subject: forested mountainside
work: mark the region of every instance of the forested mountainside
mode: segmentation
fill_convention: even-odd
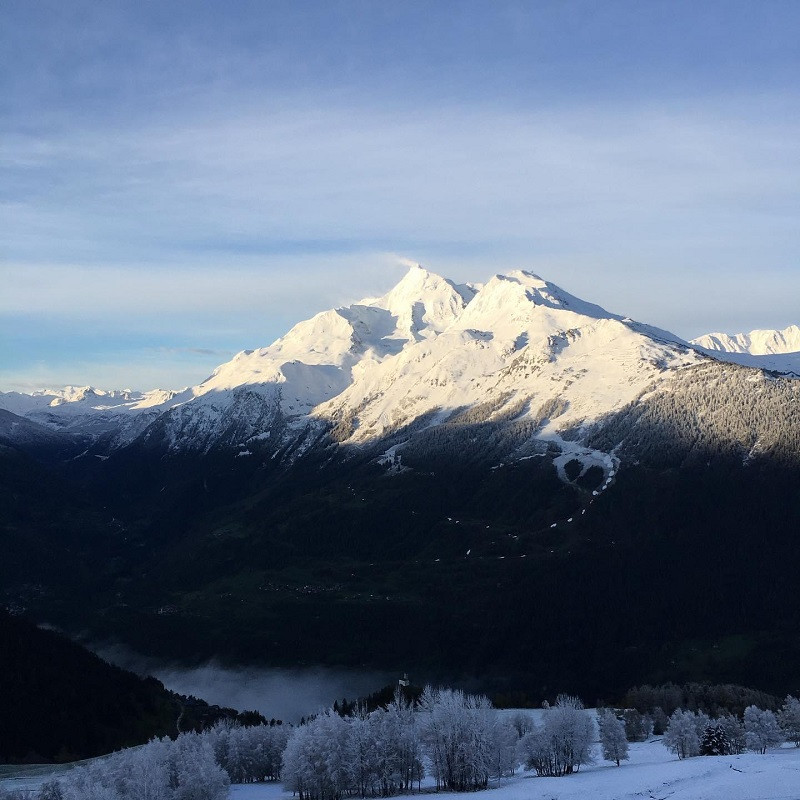
[[[144,743],[155,736],[175,735],[179,732],[209,727],[220,719],[241,720],[248,723],[264,721],[261,716],[252,712],[241,714],[233,710],[211,706],[197,698],[181,696],[167,690],[155,678],[143,678],[112,665],[55,631],[38,628],[29,621],[0,610],[0,716],[0,763],[18,762],[37,763],[56,761],[63,762],[100,755],[122,748]]]
[[[189,661],[215,656],[238,663],[329,664],[411,671],[420,679],[477,681],[488,691],[524,688],[534,694],[568,690],[599,697],[641,682],[708,680],[742,683],[781,693],[796,691],[800,603],[795,590],[800,506],[791,501],[800,480],[800,383],[775,371],[730,363],[663,331],[605,311],[527,273],[498,276],[483,287],[463,287],[421,270],[413,271],[391,294],[302,322],[269,348],[243,352],[196,388],[180,393],[99,395],[82,392],[14,399],[3,429],[1,524],[13,558],[2,571],[3,602],[67,629],[120,640],[146,653]]]

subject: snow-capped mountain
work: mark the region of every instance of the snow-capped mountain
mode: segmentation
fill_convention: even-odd
[[[239,353],[230,361],[217,368],[207,380],[189,390],[189,398],[175,405],[146,436],[147,443],[165,444],[171,449],[205,450],[214,445],[240,445],[274,436],[273,442],[293,440],[311,424],[318,424],[309,415],[320,405],[343,392],[372,366],[396,357],[408,347],[438,337],[460,315],[476,293],[472,287],[462,286],[415,266],[388,294],[348,306],[322,312],[300,323],[268,347]]]
[[[157,389],[145,392],[139,392],[128,389],[107,391],[88,386],[79,387],[69,386],[58,389],[44,389],[28,394],[16,392],[0,393],[0,408],[55,431],[85,436],[95,439],[105,437],[107,447],[119,447],[132,441],[145,430],[147,426],[167,409],[190,396],[187,390],[177,391]]]
[[[0,403],[5,410],[21,415],[29,416],[36,415],[46,418],[51,414],[54,419],[79,416],[96,412],[119,413],[136,413],[150,409],[163,409],[173,402],[178,400],[186,390],[178,391],[157,389],[145,392],[139,392],[128,389],[107,391],[88,386],[79,387],[68,386],[58,389],[41,389],[29,394],[17,392],[0,393]]]
[[[561,428],[592,421],[627,404],[661,372],[697,363],[698,356],[677,337],[637,324],[581,300],[530,273],[519,271],[492,278],[457,318],[439,336],[408,346],[393,359],[364,365],[357,381],[314,412],[323,419],[353,417],[350,441],[361,442],[387,434],[431,413],[441,422],[466,409],[482,407],[481,420],[541,418],[540,409],[558,402],[558,416],[550,412],[550,427],[542,433],[554,436]]]
[[[747,366],[759,367],[770,370],[789,374],[800,375],[800,326],[791,325],[783,330],[754,330],[749,333],[741,333],[733,335],[718,332],[708,334],[692,340],[692,344],[705,349],[719,358]]]
[[[248,456],[255,444],[272,452],[305,449],[322,440],[360,446],[384,443],[392,463],[413,431],[471,423],[514,425],[513,450],[521,458],[547,441],[569,454],[581,451],[582,432],[680,371],[714,359],[778,369],[773,365],[747,359],[787,359],[787,350],[800,342],[800,328],[730,337],[715,333],[690,344],[669,333],[631,320],[579,299],[528,271],[493,276],[484,286],[460,285],[416,266],[386,295],[324,312],[298,324],[268,347],[240,352],[197,386],[177,392],[102,391],[86,387],[22,394],[0,394],[0,408],[48,428],[91,437],[98,455],[138,441],[148,448],[202,453],[214,447],[231,447]],[[594,451],[583,449],[582,455],[591,460]]]
[[[715,665],[729,633],[764,647],[765,680],[774,674],[775,644],[794,654],[788,635],[798,616],[794,578],[800,510],[790,499],[800,479],[800,381],[729,361],[789,357],[710,349],[588,303],[527,271],[495,276],[482,286],[463,286],[416,267],[386,296],[319,313],[267,347],[240,353],[198,385],[177,393],[102,392],[87,388],[0,397],[1,522],[16,561],[0,558],[18,603],[40,603],[42,618],[69,617],[76,630],[109,631],[138,649],[238,658],[264,652],[314,664],[318,653],[364,667],[365,631],[379,668],[396,668],[399,650],[420,670],[512,674],[546,661],[548,672],[532,676],[529,685],[554,687],[579,680],[589,651],[594,682],[599,655],[615,674],[624,662],[645,664],[635,679],[645,682],[663,668],[662,653],[693,653],[697,640],[708,642],[708,658],[692,662]],[[720,675],[752,677],[752,649],[738,672],[721,662]],[[785,658],[785,685],[795,678],[797,658]],[[619,608],[632,610],[621,626]]]
[[[748,333],[741,333],[733,335],[722,333],[711,333],[695,339],[693,343],[710,350],[715,350],[733,353],[748,353],[754,355],[770,355],[800,352],[800,328],[796,325],[792,325],[782,330],[755,330]]]
[[[438,337],[459,315],[476,293],[470,287],[457,285],[416,266],[384,297],[365,300],[352,306],[325,311],[296,325],[285,335],[268,347],[240,352],[230,361],[218,367],[208,379],[190,391],[195,398],[245,387],[256,387],[259,392],[280,394],[280,408],[288,415],[302,414],[340,393],[354,381],[353,370],[360,364],[378,363],[399,353],[408,345]]]

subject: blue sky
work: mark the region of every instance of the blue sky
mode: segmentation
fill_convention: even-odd
[[[738,331],[800,323],[800,24],[800,2],[756,2],[445,2],[103,2],[7,0],[0,11],[0,390],[69,383],[142,388],[194,384],[238,349],[264,346],[313,312],[387,290],[402,276],[406,258],[459,280],[485,280],[494,272],[523,267],[609,308],[691,337],[712,330]]]

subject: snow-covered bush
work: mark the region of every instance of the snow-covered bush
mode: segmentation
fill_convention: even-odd
[[[591,745],[594,738],[594,726],[579,699],[571,696],[561,695],[554,706],[546,712],[542,726],[536,728],[520,741],[520,749],[528,769],[533,769],[541,776],[563,776],[578,771],[581,765],[591,763]]]
[[[629,747],[624,724],[611,709],[601,709],[598,713],[598,723],[600,740],[603,758],[609,761],[614,761],[619,767],[621,761],[629,759]]]
[[[794,742],[796,747],[800,747],[800,700],[788,694],[779,714],[779,721],[782,729],[787,740]]]
[[[693,712],[678,709],[670,717],[668,727],[663,736],[663,744],[672,752],[677,754],[680,759],[686,758],[698,755],[700,750],[700,739],[697,728],[698,718]]]
[[[759,709],[755,706],[749,706],[744,713],[744,719],[745,735],[748,748],[762,754],[771,747],[776,747],[784,741],[784,737],[775,714],[771,711]]]

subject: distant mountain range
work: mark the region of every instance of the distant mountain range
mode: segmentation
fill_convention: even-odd
[[[791,375],[800,373],[800,328],[792,326],[783,331],[760,331],[732,336],[713,333],[687,343],[671,333],[632,321],[581,300],[530,273],[520,271],[494,277],[484,286],[460,285],[416,266],[386,296],[323,312],[297,325],[269,347],[241,352],[197,386],[177,391],[105,391],[84,386],[26,393],[0,393],[0,409],[71,438],[82,456],[104,457],[135,442],[172,451],[205,452],[217,446],[237,447],[242,458],[273,436],[273,451],[325,430],[343,444],[370,444],[414,425],[429,428],[469,416],[537,423],[536,439],[565,447],[558,430],[591,424],[634,400],[646,387],[710,360],[738,363]],[[7,443],[41,440],[46,432],[6,416],[0,430]],[[388,457],[401,459],[402,441]],[[558,411],[545,417],[541,412],[552,407]]]
[[[9,555],[0,573],[5,600],[73,629],[81,627],[172,659],[204,658],[398,667],[542,687],[595,687],[653,677],[730,679],[784,691],[790,653],[800,652],[796,629],[797,599],[787,590],[800,512],[791,501],[800,473],[800,329],[706,336],[692,342],[588,303],[526,271],[494,276],[484,285],[458,284],[415,266],[387,295],[315,315],[266,348],[241,352],[197,386],[175,392],[101,391],[87,387],[0,396],[0,506]],[[628,626],[615,624],[616,602],[630,619]]]

